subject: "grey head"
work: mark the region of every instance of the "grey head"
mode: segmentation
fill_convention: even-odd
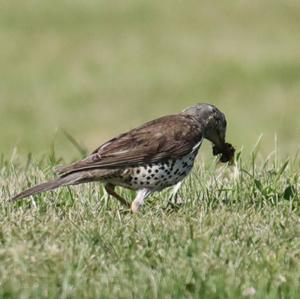
[[[231,144],[225,142],[227,123],[225,115],[218,108],[213,105],[204,103],[200,103],[184,109],[182,113],[190,115],[195,119],[202,128],[203,132],[203,137],[207,139],[213,143],[213,154],[215,155],[222,154],[221,159],[222,162],[226,162],[233,159],[234,153],[234,149]]]

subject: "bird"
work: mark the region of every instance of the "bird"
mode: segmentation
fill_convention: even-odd
[[[213,146],[213,155],[219,155],[221,162],[225,163],[234,160],[235,147],[225,141],[227,122],[224,114],[215,105],[204,103],[199,103],[186,108],[180,113],[163,116],[145,123],[140,126],[119,135],[109,140],[100,146],[85,158],[69,165],[60,167],[56,170],[57,178],[30,188],[9,199],[13,202],[43,192],[55,189],[59,187],[98,181],[104,184],[105,189],[108,194],[116,199],[135,214],[140,210],[147,197],[168,187],[174,186],[171,198],[176,199],[182,183],[193,167],[198,152],[204,139],[209,140]],[[115,191],[116,186],[122,187],[136,191],[136,195],[131,204]]]

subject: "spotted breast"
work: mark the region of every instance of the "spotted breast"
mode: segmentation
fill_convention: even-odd
[[[146,165],[136,167],[127,169],[122,172],[119,177],[115,177],[110,180],[111,183],[125,187],[133,190],[137,190],[142,188],[146,188],[150,189],[154,191],[159,191],[167,187],[172,186],[182,180],[188,175],[192,168],[194,163],[195,158],[200,147],[201,143],[199,143],[193,150],[193,151],[179,159],[175,160],[170,159],[164,162],[157,163]]]

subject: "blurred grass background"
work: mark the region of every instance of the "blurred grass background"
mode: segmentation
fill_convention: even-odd
[[[277,134],[280,151],[286,155],[293,153],[299,148],[300,116],[300,2],[290,0],[218,1],[148,1],[138,0],[94,1],[64,0],[42,1],[38,0],[10,1],[0,0],[0,152],[9,155],[15,146],[24,155],[31,151],[37,155],[46,153],[53,142],[57,151],[65,157],[74,157],[78,154],[58,129],[64,128],[83,144],[91,150],[108,138],[158,116],[177,112],[196,102],[212,102],[226,113],[229,123],[228,140],[238,146],[250,151],[260,135],[264,133],[262,151],[268,153],[274,149],[274,135]]]

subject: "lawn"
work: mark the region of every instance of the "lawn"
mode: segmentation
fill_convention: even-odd
[[[299,157],[300,107],[300,3],[296,1],[224,1],[217,3],[209,1],[156,1],[132,0],[128,1],[0,0],[0,268],[0,298],[293,298],[299,298],[300,272],[300,161]],[[27,187],[53,177],[54,167],[82,158],[82,154],[64,134],[64,130],[73,136],[88,153],[111,137],[161,115],[175,113],[196,102],[211,102],[225,112],[228,122],[228,139],[238,150],[235,166],[219,165],[212,156],[210,144],[204,144],[194,169],[181,190],[181,197],[186,201],[178,207],[168,205],[169,190],[151,196],[139,215],[131,215],[113,199],[108,199],[100,183],[61,189],[36,196],[13,205],[6,202],[9,197]],[[118,189],[127,199],[132,200],[133,192]]]
[[[215,163],[199,165],[184,185],[181,195],[186,201],[181,207],[168,206],[168,191],[157,194],[148,201],[139,215],[131,215],[115,201],[106,197],[101,186],[97,184],[81,186],[41,195],[16,205],[1,203],[0,218],[0,274],[1,280],[0,297],[5,298],[218,298],[238,298],[255,293],[255,298],[298,298],[300,277],[300,251],[299,158],[294,156],[288,163],[276,162],[276,155],[261,163],[253,159],[253,163],[244,163],[241,155],[235,168],[219,167]],[[25,168],[16,162],[2,161],[1,170],[2,197],[7,198],[9,193],[48,177],[49,169],[57,163],[54,155],[43,161],[30,161]],[[132,194],[124,192],[125,198],[132,199]]]

